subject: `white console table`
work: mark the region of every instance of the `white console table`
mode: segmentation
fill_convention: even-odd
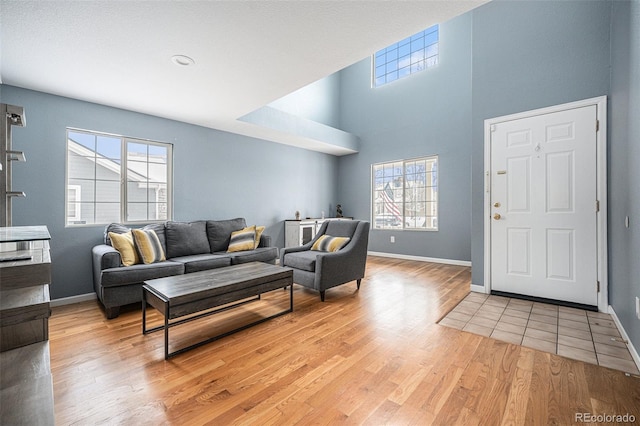
[[[323,223],[328,220],[349,220],[353,219],[344,217],[342,218],[311,218],[296,220],[285,220],[285,247],[297,247],[305,244],[313,239]]]

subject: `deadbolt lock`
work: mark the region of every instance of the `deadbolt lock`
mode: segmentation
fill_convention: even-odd
[[[501,206],[501,203],[499,202],[495,202],[493,206],[497,208]]]
[[[501,215],[499,213],[495,213],[493,217],[496,221],[497,220],[501,219]]]

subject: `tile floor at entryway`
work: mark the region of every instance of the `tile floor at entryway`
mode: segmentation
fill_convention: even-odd
[[[634,374],[640,374],[638,369],[615,323],[609,314],[594,312],[542,303],[472,292],[468,295],[438,323],[441,325],[536,349]]]

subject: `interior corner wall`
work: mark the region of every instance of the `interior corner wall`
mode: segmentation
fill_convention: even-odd
[[[26,192],[26,198],[16,199],[13,204],[13,225],[47,225],[51,233],[52,273],[51,295],[53,299],[93,293],[91,248],[103,240],[104,225],[65,227],[66,128],[71,127],[173,143],[174,220],[223,219],[245,216],[248,224],[267,225],[265,234],[271,236],[278,247],[284,246],[284,220],[292,218],[297,209],[304,216],[319,216],[321,212],[334,210],[337,196],[337,159],[333,156],[120,109],[10,86],[1,85],[2,103],[24,106],[27,126],[13,130],[13,148],[25,152],[27,162],[14,165],[13,171],[14,189]]]
[[[369,251],[462,261],[470,261],[470,175],[471,73],[471,16],[467,14],[440,24],[439,65],[377,88],[371,88],[371,58],[367,58],[341,71],[340,76],[341,96],[340,100],[341,118],[340,128],[360,137],[360,152],[339,158],[338,197],[345,215],[371,221],[371,165],[375,163],[434,155],[438,155],[438,227],[438,231],[412,231],[372,230],[369,239]],[[390,243],[390,236],[395,236],[395,243]]]
[[[610,138],[608,158],[609,190],[608,234],[609,238],[609,301],[635,348],[640,348],[640,321],[636,318],[635,307],[635,298],[640,296],[640,263],[637,258],[640,251],[640,196],[640,172],[637,166],[640,162],[640,80],[640,0],[612,2],[611,26],[612,30],[611,51],[612,74],[611,79],[611,92],[609,106],[609,118]],[[630,218],[630,226],[626,228],[625,221],[626,216]]]
[[[339,73],[335,73],[304,87],[269,104],[270,107],[316,122],[335,128],[339,128],[340,118],[339,93],[340,89],[340,84]]]
[[[472,281],[474,285],[484,285],[484,120],[496,117],[609,94],[610,68],[610,19],[611,3],[607,1],[578,2],[526,1],[510,2],[494,1],[485,4],[470,12],[473,16],[472,145],[472,235],[471,239]]]

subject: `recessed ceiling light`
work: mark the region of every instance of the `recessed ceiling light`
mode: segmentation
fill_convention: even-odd
[[[173,55],[171,59],[174,64],[181,66],[187,66],[194,65],[195,61],[191,58],[187,56],[183,55]]]

